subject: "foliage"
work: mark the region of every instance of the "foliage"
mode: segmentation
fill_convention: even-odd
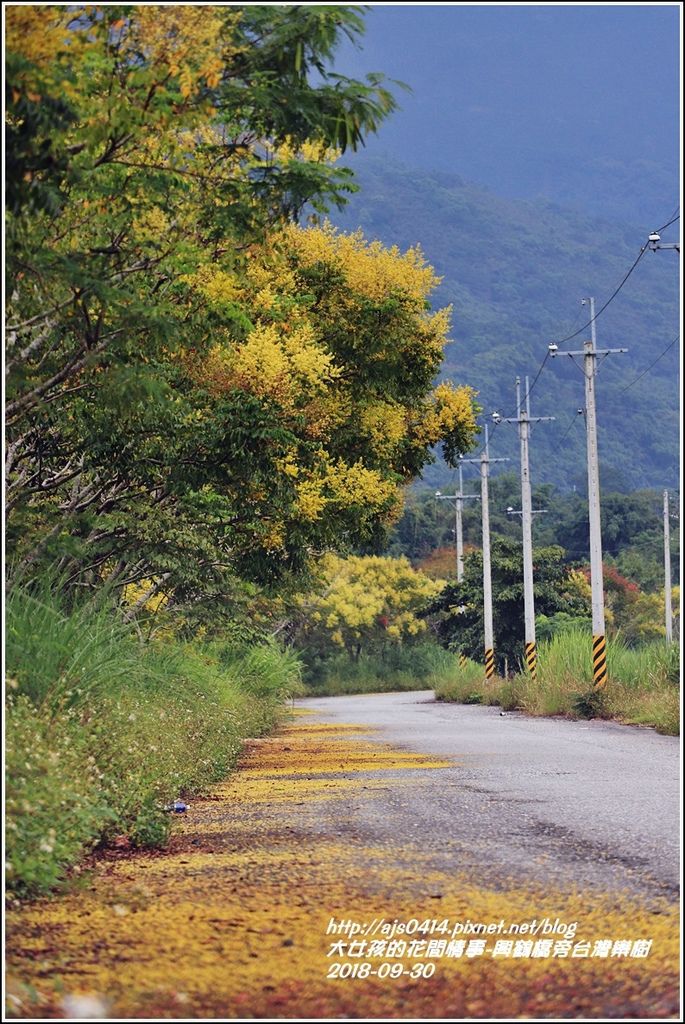
[[[675,644],[670,647],[661,641],[633,649],[617,638],[609,638],[607,646],[608,684],[598,696],[592,689],[591,639],[586,631],[568,629],[539,645],[537,678],[533,681],[528,673],[521,673],[511,680],[486,680],[481,666],[474,672],[468,663],[464,674],[435,690],[439,699],[471,703],[479,696],[482,703],[499,704],[506,709],[517,709],[533,715],[563,715],[574,718],[605,717],[628,723],[651,725],[664,734],[677,735],[679,731],[679,647]]]
[[[25,893],[51,890],[63,876],[64,868],[77,862],[85,847],[94,842],[111,817],[99,784],[98,770],[83,732],[72,719],[64,717],[57,722],[42,715],[25,695],[11,695],[6,709],[6,801],[7,887]],[[10,679],[9,689],[17,685]]]
[[[642,490],[628,494],[602,493],[602,533],[605,564],[613,567],[646,592],[654,593],[663,587],[663,526],[661,493],[653,490]],[[578,492],[564,493],[549,483],[533,487],[533,508],[548,508],[548,514],[534,517],[534,542],[539,546],[558,545],[563,548],[568,562],[588,561],[589,555],[588,503]],[[444,503],[435,500],[434,492],[414,486],[407,496],[404,510],[389,539],[388,553],[409,557],[412,562],[419,562],[441,547],[453,548],[453,520]],[[520,507],[520,479],[515,473],[505,472],[492,477],[489,484],[491,533],[513,538],[520,538],[520,524],[517,517],[506,516],[507,506]],[[465,502],[463,517],[465,546],[481,546],[481,516],[479,503]],[[679,525],[675,520],[671,527],[672,572],[675,583],[679,578]],[[464,483],[465,491],[479,493],[477,482],[466,479]]]
[[[215,208],[213,220],[218,229],[222,220],[242,228],[279,209],[292,211],[311,198],[338,197],[348,176],[333,173],[312,155],[317,147],[357,148],[396,105],[379,74],[370,75],[365,83],[331,73],[330,61],[342,36],[359,37],[364,22],[354,7],[302,8],[235,7],[204,10],[186,4],[173,7],[51,6],[12,8],[7,17],[9,124],[10,209],[29,206],[52,213],[70,204],[72,188],[100,167],[122,167],[128,202],[138,193],[139,171],[145,171],[157,197],[171,187],[178,195],[190,190],[194,180],[212,184],[205,199]],[[158,210],[157,221],[142,217],[149,231],[165,230]],[[97,176],[108,191],[118,175]],[[282,159],[273,159],[282,144],[288,144]],[[299,151],[310,157],[302,162],[293,159]]]
[[[606,702],[604,691],[591,688],[583,692],[577,694],[572,698],[571,705],[573,712],[577,717],[585,719],[603,718],[608,717]]]
[[[301,678],[302,665],[297,653],[292,649],[282,649],[273,641],[241,650],[221,644],[210,647],[210,652],[217,657],[219,662],[240,685],[242,690],[259,698],[270,698],[280,701],[304,694]]]
[[[435,549],[416,563],[417,568],[432,579],[445,580],[456,575],[456,550],[454,546],[442,546]],[[473,550],[473,546],[467,546],[466,551]]]
[[[536,617],[536,637],[539,642],[548,640],[557,635],[568,632],[583,632],[591,634],[592,630],[592,622],[590,617],[574,615],[562,611],[549,616],[541,615]]]
[[[330,61],[340,38],[359,36],[363,22],[355,7],[47,7],[14,7],[8,14],[8,134],[10,177],[8,227],[8,535],[17,566],[37,570],[57,556],[72,585],[97,585],[104,579],[121,590],[149,580],[140,608],[163,597],[169,610],[234,594],[241,579],[283,585],[303,570],[310,552],[349,530],[369,539],[398,512],[397,484],[415,474],[440,440],[449,459],[468,447],[475,429],[470,391],[432,385],[446,337],[447,312],[429,313],[426,298],[438,280],[415,248],[403,254],[326,227],[303,231],[290,223],[309,201],[319,208],[344,201],[351,179],[330,151],[357,147],[395,106],[379,75],[360,82],[331,73]]]
[[[602,521],[607,632],[620,634],[630,645],[649,643],[664,636],[663,548],[662,495],[648,490],[626,495],[609,493],[602,498]],[[589,549],[586,501],[576,494],[564,495],[548,484],[534,490],[533,507],[548,507],[550,515],[534,519],[534,540],[537,546],[557,545],[564,549],[564,560],[569,568],[565,590],[576,612],[561,611],[550,616],[537,614],[538,639],[547,639],[563,629],[590,627]],[[450,580],[456,573],[451,520],[432,493],[413,488],[406,499],[404,512],[389,538],[388,553],[407,555],[421,570]],[[490,479],[491,534],[513,539],[520,537],[520,524],[506,515],[506,507],[519,501],[520,482],[514,474],[506,473]],[[467,503],[463,515],[465,550],[481,545],[480,510]],[[671,533],[672,572],[675,582],[679,579],[679,533],[675,521]],[[679,591],[677,584],[672,591],[674,608],[678,605]]]
[[[441,585],[413,569],[406,559],[395,559],[376,556],[351,556],[346,558],[331,554],[322,558],[320,583],[313,591],[300,597],[293,634],[297,646],[305,652],[308,663],[345,651],[351,660],[358,660],[362,652],[383,654],[387,648],[415,642],[426,633],[426,621],[419,615],[440,591]]]
[[[463,652],[478,662],[483,658],[483,568],[482,551],[473,551],[464,558],[464,576],[460,584],[449,583],[429,609],[439,642],[449,649]],[[523,661],[524,619],[522,568],[522,546],[514,541],[497,536],[491,543],[491,561],[495,655],[501,669],[506,656],[512,669]],[[563,552],[559,547],[534,548],[534,594],[537,613],[548,616],[559,611],[583,613],[584,609],[568,587],[569,569],[563,562]]]
[[[486,696],[487,686],[484,676],[483,666],[467,657],[462,664],[460,659],[455,659],[454,670],[450,677],[443,678],[434,687],[437,700],[446,701],[451,701],[468,704],[475,704],[488,703]]]
[[[94,844],[122,836],[140,846],[160,845],[167,837],[171,817],[163,808],[178,796],[192,796],[224,776],[235,764],[244,736],[260,734],[272,725],[285,696],[299,692],[299,664],[293,652],[280,653],[274,645],[240,652],[225,647],[201,651],[170,641],[142,644],[127,627],[95,601],[71,607],[46,587],[37,594],[15,585],[9,591],[7,665],[9,677],[7,717],[7,846],[9,887],[23,895],[51,890]]]
[[[432,689],[453,678],[458,669],[458,661],[453,654],[442,649],[433,643],[424,641],[411,646],[394,646],[386,648],[382,653],[361,653],[358,659],[352,660],[345,654],[333,655],[325,659],[315,661],[308,666],[305,676],[306,694],[321,696],[348,694]]]

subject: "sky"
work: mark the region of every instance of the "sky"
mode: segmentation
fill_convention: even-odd
[[[654,191],[654,211],[678,199],[680,5],[375,5],[366,14],[367,30],[360,51],[345,43],[335,64],[338,70],[357,77],[376,70],[411,85],[412,93],[397,91],[401,107],[367,144],[368,153],[386,154],[423,169],[450,171],[511,198],[530,198],[543,194],[552,200],[613,203],[612,183],[620,179],[624,192]],[[625,217],[651,216],[650,206],[626,194]]]

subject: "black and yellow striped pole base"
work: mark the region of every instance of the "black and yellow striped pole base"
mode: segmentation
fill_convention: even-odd
[[[461,669],[465,668],[467,663],[467,658],[466,656],[462,651],[459,655],[459,664]]]
[[[594,690],[602,689],[606,685],[607,679],[606,646],[606,639],[605,635],[593,635],[593,642],[592,646],[593,658],[593,672]]]
[[[495,663],[494,650],[491,648],[485,648],[485,673],[487,679],[493,678],[495,674]]]
[[[525,654],[527,670],[533,680],[537,678],[537,651],[535,642],[527,642],[525,645]]]

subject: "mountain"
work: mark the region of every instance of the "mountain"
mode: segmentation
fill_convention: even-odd
[[[680,64],[681,37],[680,12],[677,5],[637,4],[400,5],[371,5],[364,17],[366,29],[360,46],[344,43],[336,57],[337,70],[363,77],[371,67],[408,84],[409,90],[395,88],[399,108],[367,142],[366,152],[401,160],[424,169],[446,171],[483,184],[500,196],[532,200],[540,196],[607,218],[653,228],[664,207],[673,208],[679,192]]]
[[[535,378],[551,342],[558,342],[561,349],[582,350],[589,328],[567,343],[561,342],[590,319],[581,299],[593,295],[599,311],[633,263],[654,224],[630,225],[543,200],[506,199],[450,173],[423,171],[373,157],[354,161],[359,191],[332,221],[343,230],[363,229],[365,236],[404,248],[417,244],[443,279],[433,298],[433,306],[453,305],[453,340],[446,348],[442,376],[475,387],[485,423],[496,409],[503,417],[515,414],[515,376]],[[627,348],[629,352],[602,360],[596,380],[601,480],[613,490],[677,486],[679,475],[679,342],[648,369],[679,334],[678,256],[673,250],[647,251],[619,293],[596,321],[598,348]],[[582,359],[548,358],[531,394],[532,416],[556,416],[556,421],[533,427],[531,448],[533,482],[552,483],[565,490],[584,487],[586,462],[584,420],[576,411],[584,405]],[[517,467],[518,445],[515,424],[491,428],[491,457],[510,457]],[[424,472],[424,482],[433,487],[447,484],[454,476],[440,461]],[[662,234],[664,240],[680,237],[678,222]],[[664,209],[662,224],[674,211]]]

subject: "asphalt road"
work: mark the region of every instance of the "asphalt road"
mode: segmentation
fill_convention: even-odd
[[[476,874],[483,882],[494,885],[515,882],[594,887],[605,893],[615,890],[642,896],[674,896],[679,886],[679,740],[650,730],[597,721],[581,722],[530,717],[493,708],[436,702],[429,691],[417,692],[303,699],[297,703],[316,712],[324,722],[353,723],[377,729],[367,738],[420,752],[454,759],[454,766],[438,774],[427,772],[418,785],[350,798],[354,827],[376,842],[413,841],[434,852],[437,866]]]

